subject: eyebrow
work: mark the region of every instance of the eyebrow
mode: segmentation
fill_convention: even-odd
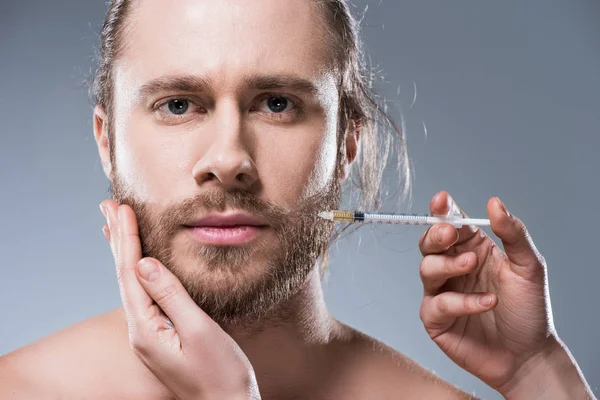
[[[289,75],[253,75],[245,79],[245,84],[247,88],[251,88],[261,90],[286,89],[290,89],[297,92],[301,92],[307,94],[314,95],[318,93],[318,88],[312,81],[298,77]]]
[[[197,75],[176,75],[172,76],[165,76],[154,79],[142,85],[138,92],[138,98],[142,101],[159,92],[168,92],[175,91],[191,93],[194,92],[212,92],[213,82],[211,79]],[[249,89],[264,90],[285,89],[310,95],[315,95],[319,92],[318,88],[312,81],[292,75],[252,75],[244,78],[244,88]]]

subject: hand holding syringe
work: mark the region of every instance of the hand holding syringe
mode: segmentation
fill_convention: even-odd
[[[578,394],[574,396],[565,395],[564,398],[594,398],[576,363],[555,331],[550,304],[546,261],[536,247],[524,223],[507,209],[498,198],[489,199],[486,208],[489,219],[470,219],[446,191],[439,191],[429,204],[430,215],[385,214],[350,211],[321,211],[320,217],[333,221],[414,224],[432,224],[419,238],[419,250],[423,256],[419,266],[419,275],[423,284],[423,298],[418,315],[432,340],[460,367],[480,378],[507,398],[520,392],[525,399],[537,391],[540,385],[531,382],[542,382],[548,393],[560,392],[564,388],[573,388]],[[533,373],[526,366],[539,363],[540,354],[552,354],[558,361],[556,365],[538,369]],[[489,225],[491,230],[502,242],[502,247],[489,235],[472,225]],[[394,260],[394,265],[399,266],[400,262]]]
[[[319,217],[336,222],[353,222],[378,223],[416,225],[432,225],[438,223],[448,223],[457,228],[467,225],[490,226],[490,219],[485,219],[463,218],[461,214],[457,214],[453,216],[431,216],[427,214],[423,215],[399,213],[400,214],[390,213],[379,213],[352,211],[347,211],[333,210],[331,211],[323,211],[318,213]]]

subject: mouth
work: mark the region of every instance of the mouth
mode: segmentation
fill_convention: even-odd
[[[248,214],[238,213],[231,213],[229,214],[210,214],[198,220],[185,225],[186,230],[194,240],[203,245],[212,245],[231,246],[248,244],[257,238],[262,232],[268,228],[268,225],[258,218]]]

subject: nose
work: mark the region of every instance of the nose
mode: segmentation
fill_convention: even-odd
[[[247,190],[257,181],[258,177],[256,166],[248,149],[244,142],[244,131],[239,112],[223,112],[219,116],[216,112],[213,116],[214,128],[209,134],[214,138],[210,147],[195,165],[192,171],[193,176],[199,186],[209,182],[213,182],[228,188]]]

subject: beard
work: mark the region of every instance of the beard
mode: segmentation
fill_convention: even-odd
[[[248,324],[273,316],[280,306],[289,300],[303,287],[319,258],[326,253],[334,232],[334,224],[317,216],[318,211],[337,209],[340,201],[340,186],[336,173],[328,186],[320,192],[302,200],[293,208],[285,207],[260,199],[247,191],[238,189],[230,190],[219,187],[204,190],[193,197],[170,203],[160,212],[152,209],[149,204],[139,200],[131,189],[125,186],[119,178],[118,172],[113,169],[111,191],[113,199],[120,204],[129,205],[136,214],[143,256],[156,258],[177,277],[196,304],[214,320],[221,325]],[[245,245],[234,246],[201,244],[184,235],[185,224],[204,214],[233,209],[257,216],[268,224],[267,231]]]

